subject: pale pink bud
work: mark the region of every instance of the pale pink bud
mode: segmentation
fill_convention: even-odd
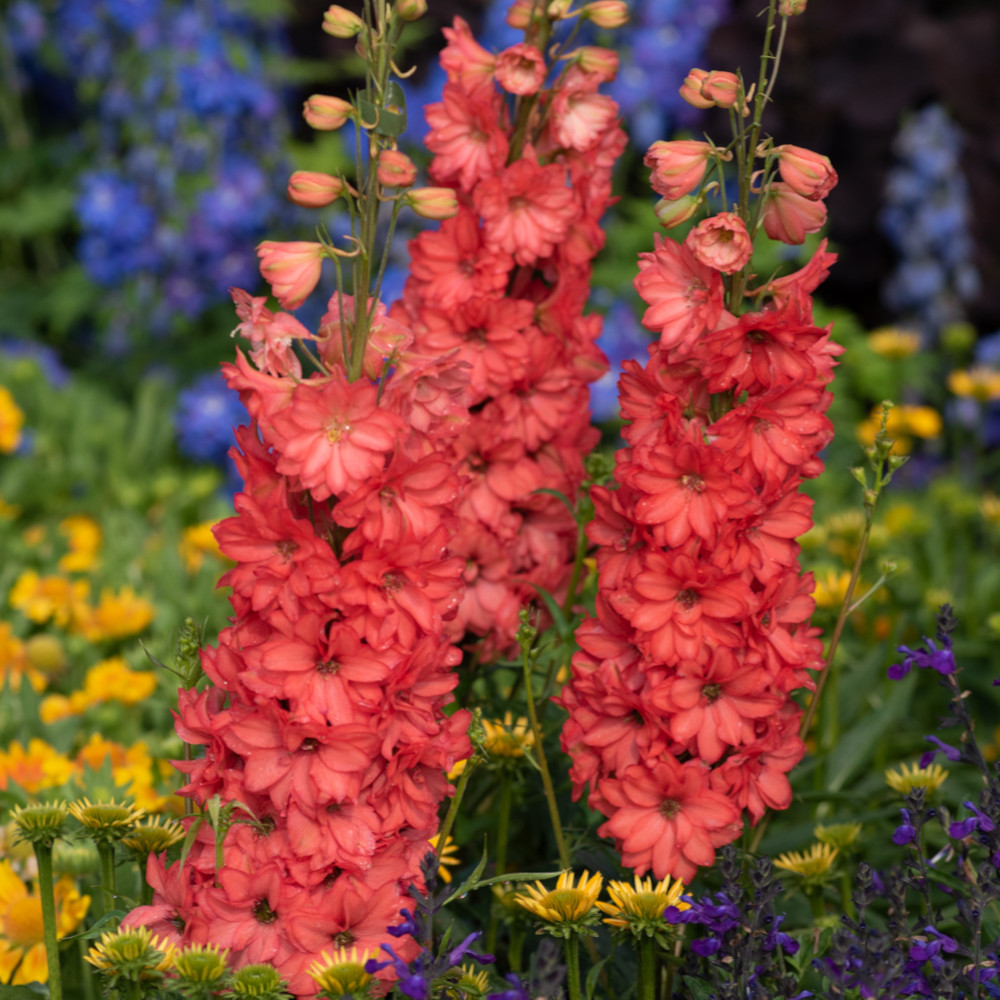
[[[658,141],[653,143],[644,159],[644,164],[652,169],[651,182],[652,189],[666,199],[672,201],[690,193],[701,181],[704,175],[709,157],[714,149],[709,143],[695,140],[677,140],[672,142]]]
[[[416,178],[417,172],[416,167],[407,155],[397,150],[383,150],[378,157],[376,175],[379,184],[385,187],[407,187],[413,183]]]
[[[807,0],[779,0],[778,9],[779,15],[783,17],[799,15],[805,12],[807,4]]]
[[[783,145],[775,148],[781,179],[796,193],[812,200],[819,200],[825,198],[837,183],[838,177],[828,157],[794,145]]]
[[[597,27],[610,29],[620,27],[628,22],[628,8],[626,3],[621,0],[595,0],[583,7],[581,12],[584,17],[592,21]]]
[[[303,116],[311,127],[318,130],[329,131],[338,129],[344,125],[347,120],[353,117],[354,111],[350,103],[342,99],[325,95],[312,95],[304,102]]]
[[[695,214],[702,203],[702,199],[688,194],[676,200],[663,199],[656,204],[654,211],[660,224],[667,229],[673,228],[689,220]]]
[[[714,101],[703,96],[701,90],[702,84],[709,74],[704,70],[695,67],[689,73],[679,91],[680,96],[689,104],[700,109],[704,109],[714,106]]]
[[[802,244],[807,233],[818,232],[826,222],[827,210],[823,201],[807,199],[782,182],[772,182],[764,195],[765,200],[762,215],[763,228],[770,238],[794,245]]]
[[[526,43],[520,43],[507,48],[496,57],[495,76],[501,87],[509,93],[525,96],[537,93],[544,82],[547,69],[542,53],[534,46]]]
[[[260,270],[265,280],[271,285],[272,293],[285,309],[296,309],[315,288],[321,275],[322,262],[327,253],[323,244],[310,242],[283,242],[265,241],[257,246],[257,253],[260,258]]]
[[[699,262],[720,272],[730,274],[740,270],[750,261],[753,249],[752,243],[743,220],[735,213],[720,213],[704,220],[688,233],[685,244]]]
[[[451,188],[428,187],[411,190],[407,195],[405,200],[419,216],[434,220],[442,220],[458,215],[458,202],[455,193]]]
[[[535,11],[535,0],[514,0],[510,7],[506,16],[506,21],[509,26],[519,30],[526,30],[530,27],[533,11],[535,15],[535,20],[539,20],[539,12]]]
[[[322,28],[325,32],[335,37],[342,38],[352,38],[360,34],[364,28],[364,24],[361,18],[352,12],[338,5],[332,5],[324,12]]]
[[[417,20],[423,16],[427,12],[428,6],[426,0],[397,0],[396,5],[396,9],[402,20],[409,22]]]
[[[729,108],[736,104],[739,94],[740,87],[738,77],[731,72],[719,71],[710,71],[702,81],[701,90],[702,96],[720,107]]]
[[[572,5],[572,0],[551,0],[546,11],[547,15],[550,20],[560,20],[565,18],[569,15]]]
[[[341,179],[321,172],[303,171],[296,171],[290,178],[287,192],[289,200],[303,207],[318,208],[329,205],[343,194],[345,184]]]
[[[584,46],[572,54],[581,70],[587,73],[593,73],[598,75],[602,81],[607,82],[614,80],[617,75],[619,67],[619,57],[615,51],[600,46]]]

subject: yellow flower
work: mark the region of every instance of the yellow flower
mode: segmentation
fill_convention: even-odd
[[[349,952],[344,948],[335,950],[332,956],[324,950],[318,960],[314,961],[307,971],[317,986],[317,992],[323,992],[333,997],[362,992],[373,977],[364,968],[367,961],[375,956],[374,952],[366,950],[359,955],[356,948],[352,947]]]
[[[452,882],[452,876],[447,866],[455,866],[460,864],[457,844],[449,834],[439,857],[438,877],[446,883]],[[439,835],[435,835],[428,840],[432,848],[436,851],[439,843]]]
[[[868,335],[867,342],[869,347],[878,355],[893,360],[901,359],[915,354],[920,348],[920,334],[914,331],[904,330],[893,327],[884,327],[873,331]]]
[[[856,822],[847,823],[826,825],[819,824],[814,830],[814,835],[818,841],[831,846],[839,850],[853,845],[861,835],[862,825]]]
[[[11,780],[30,795],[35,795],[43,789],[62,786],[77,774],[77,765],[41,739],[30,739],[27,750],[19,741],[12,742],[5,751],[0,750],[0,790],[5,790]]]
[[[11,985],[20,985],[48,981],[48,968],[44,943],[44,930],[41,901],[36,891],[31,894],[25,884],[12,868],[8,860],[0,860],[0,982]],[[89,906],[90,896],[81,896],[69,877],[62,877],[55,883],[56,923],[57,937],[61,938],[75,931],[85,916]]]
[[[69,804],[69,812],[88,832],[88,836],[98,841],[110,842],[119,840],[124,836],[144,817],[146,811],[131,804],[125,803],[119,804],[114,801],[91,803],[87,797]]]
[[[462,975],[456,984],[457,989],[464,994],[470,994],[474,997],[484,996],[489,988],[489,974],[483,970],[477,971],[470,965],[462,965],[461,969]]]
[[[779,855],[774,861],[774,866],[788,871],[803,878],[807,881],[819,880],[829,872],[838,854],[838,850],[830,844],[822,843],[815,843],[808,852],[790,852]]]
[[[549,924],[576,925],[575,930],[593,912],[602,887],[604,878],[598,873],[591,877],[586,869],[582,874],[578,885],[574,886],[574,875],[569,869],[559,875],[555,889],[547,890],[540,881],[533,886],[525,886],[526,895],[518,895],[515,900],[525,909]]]
[[[619,881],[611,881],[608,885],[608,893],[612,902],[597,901],[596,906],[608,915],[603,922],[615,928],[629,929],[636,935],[664,930],[669,926],[663,916],[665,908],[673,906],[682,911],[688,909],[690,905],[680,899],[686,888],[682,882],[676,880],[671,886],[669,877],[653,885],[651,876],[641,880],[636,874],[633,885]]]
[[[66,627],[86,611],[86,600],[89,594],[89,583],[85,580],[72,581],[65,577],[54,575],[42,577],[34,570],[28,569],[21,573],[11,589],[8,600],[12,607],[21,611],[27,618],[42,625],[51,619],[60,627]]]
[[[43,675],[32,665],[28,656],[26,644],[22,640],[15,636],[9,623],[0,622],[0,690],[6,685],[10,691],[16,692],[20,690],[22,680],[26,677],[36,692],[40,692],[44,689],[46,681]]]
[[[153,978],[169,969],[175,947],[172,943],[153,937],[147,927],[134,927],[104,933],[98,944],[90,948],[85,960],[103,972],[113,974],[127,972],[130,979],[137,980]]]
[[[19,506],[6,502],[0,495],[0,521],[15,521],[20,515],[22,510]]]
[[[897,770],[887,770],[885,774],[886,780],[890,787],[900,794],[905,795],[917,788],[923,788],[929,793],[938,789],[947,778],[948,772],[938,763],[934,763],[926,768],[921,768],[914,764],[904,764]]]
[[[188,573],[195,573],[201,568],[206,554],[223,560],[224,558],[212,530],[217,522],[213,521],[206,521],[184,529],[179,546],[179,551]]]
[[[973,398],[982,403],[1000,398],[1000,370],[981,365],[965,370],[952,371],[948,377],[948,387],[955,395]]]
[[[130,669],[126,661],[121,657],[112,657],[97,664],[89,669],[84,680],[83,694],[88,707],[106,701],[115,700],[127,705],[134,705],[146,700],[157,688],[157,676],[151,671],[135,671]]]
[[[487,752],[494,756],[511,758],[524,756],[525,748],[534,746],[535,740],[526,717],[518,717],[515,723],[512,713],[508,710],[502,720],[493,720],[483,719],[482,723],[486,734],[484,745]]]
[[[86,766],[95,771],[100,770],[106,760],[110,760],[112,777],[117,787],[124,788],[127,796],[133,800],[137,806],[151,813],[161,811],[167,803],[167,797],[160,794],[154,789],[154,783],[159,772],[145,742],[139,741],[128,748],[107,740],[94,732],[75,759],[80,767]]]
[[[59,531],[67,538],[69,551],[61,557],[57,565],[60,572],[86,572],[95,566],[102,541],[101,527],[91,518],[85,515],[73,515],[62,520],[59,525]]]
[[[983,518],[995,526],[1000,526],[1000,498],[995,494],[991,492],[987,492],[983,496],[980,504],[980,508]]]
[[[214,984],[223,978],[227,971],[227,958],[229,953],[227,949],[221,949],[213,945],[189,945],[172,953],[172,968],[177,977],[186,984]]]
[[[21,441],[21,431],[24,421],[24,414],[15,401],[12,394],[6,387],[0,385],[0,452],[11,453],[17,449]]]
[[[852,574],[847,571],[838,572],[830,570],[825,575],[816,577],[813,596],[818,608],[839,608],[844,602]]]
[[[95,607],[87,608],[76,624],[76,629],[89,640],[95,642],[129,636],[142,632],[152,620],[155,610],[150,602],[136,595],[131,587],[125,586],[117,594],[108,588],[103,590],[99,604]]]

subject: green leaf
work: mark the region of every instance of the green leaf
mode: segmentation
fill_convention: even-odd
[[[690,1000],[711,1000],[716,994],[716,989],[713,984],[690,976],[683,976],[683,980],[690,993]]]
[[[73,189],[61,187],[35,187],[23,191],[19,198],[6,205],[0,206],[0,234],[23,238],[57,230],[71,219],[75,198]]]
[[[850,729],[843,733],[827,759],[827,788],[834,792],[841,790],[852,777],[858,773],[871,756],[878,743],[906,713],[912,700],[914,675],[895,684],[889,697],[878,709],[868,714]]]
[[[478,884],[477,880],[484,870],[487,863],[488,854],[487,849],[486,839],[484,836],[484,848],[482,856],[476,867],[467,879],[444,900],[442,906],[446,906],[455,899],[476,888]]]
[[[599,976],[604,967],[613,956],[613,950],[611,952],[590,968],[586,977],[584,988],[587,1000],[593,1000]]]

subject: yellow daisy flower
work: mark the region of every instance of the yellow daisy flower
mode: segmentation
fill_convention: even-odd
[[[60,572],[85,572],[93,568],[97,561],[97,556],[102,544],[102,533],[99,524],[93,519],[85,515],[72,515],[59,522],[59,530],[67,539],[69,551],[61,557],[57,565]]]
[[[574,873],[568,869],[559,875],[555,889],[547,890],[540,881],[533,886],[525,886],[524,893],[517,896],[516,900],[519,905],[547,923],[554,925],[561,925],[567,930],[579,930],[592,920],[587,919],[594,916],[595,907],[603,884],[603,878],[599,873],[592,876],[585,870],[581,876],[578,884],[574,886]]]
[[[9,454],[16,451],[21,441],[21,433],[24,421],[24,413],[16,403],[12,394],[6,387],[0,385],[0,452]]]
[[[136,595],[131,587],[126,586],[116,593],[109,589],[103,589],[99,605],[84,610],[75,624],[75,630],[83,634],[88,640],[95,642],[131,636],[141,632],[149,625],[154,615],[153,605],[147,600]]]
[[[441,852],[439,859],[438,876],[443,882],[448,883],[452,882],[452,876],[447,867],[460,865],[457,845],[453,838],[449,835]],[[430,846],[436,851],[439,843],[439,835],[435,835],[429,839]]]
[[[938,789],[946,779],[949,773],[938,763],[933,763],[926,768],[921,768],[914,764],[904,764],[900,765],[898,770],[887,770],[885,774],[886,780],[890,787],[900,794],[905,795],[911,792],[916,788],[921,787],[930,793]]]
[[[321,957],[310,966],[307,971],[316,984],[318,992],[333,997],[362,992],[373,977],[365,971],[365,963],[375,956],[374,952],[365,949],[359,956],[356,948],[352,947],[349,952],[343,948],[335,950],[332,955],[325,951],[321,951]]]
[[[18,741],[14,741],[4,750],[0,750],[0,790],[6,790],[9,782],[13,782],[30,795],[36,795],[43,789],[62,786],[78,773],[77,765],[43,740],[34,738],[29,741],[27,749]]]
[[[511,711],[504,713],[503,721],[483,719],[482,724],[486,734],[484,745],[488,753],[494,756],[511,758],[524,756],[525,748],[534,747],[535,739],[527,718],[519,716],[515,722]]]
[[[821,882],[830,871],[838,854],[838,850],[830,844],[822,843],[815,843],[807,852],[790,852],[779,855],[774,861],[774,866],[788,871],[802,878],[807,882]]]
[[[221,560],[225,558],[220,549],[212,530],[217,522],[213,521],[206,521],[184,529],[179,546],[179,551],[188,573],[195,573],[202,567],[206,554]]]
[[[673,905],[683,912],[691,906],[680,899],[686,888],[678,879],[671,886],[669,877],[654,884],[651,877],[641,879],[636,874],[633,885],[619,881],[611,881],[608,885],[608,894],[612,902],[597,901],[596,906],[608,915],[603,922],[615,928],[628,929],[635,935],[650,934],[670,928],[663,915],[666,908]]]
[[[921,337],[918,332],[891,327],[884,327],[872,331],[867,338],[868,346],[878,355],[893,360],[898,360],[915,354],[920,348]]]
[[[1000,398],[1000,370],[983,365],[979,365],[966,370],[953,371],[949,375],[947,381],[949,389],[957,396],[971,398],[983,403]]]

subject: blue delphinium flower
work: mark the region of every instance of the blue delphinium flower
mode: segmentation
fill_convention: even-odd
[[[626,303],[619,300],[612,305],[604,319],[602,331],[597,343],[609,360],[609,372],[590,385],[590,400],[593,419],[598,422],[612,420],[618,416],[618,384],[623,362],[627,360],[636,360],[643,364],[648,360],[651,337],[640,325],[632,308]]]
[[[175,415],[178,447],[181,453],[192,461],[209,463],[228,470],[232,467],[227,453],[232,445],[234,427],[247,423],[247,414],[236,393],[227,386],[220,373],[212,372],[199,377],[190,386],[179,393]]]
[[[960,163],[961,143],[959,131],[942,106],[933,104],[913,114],[903,125],[894,144],[898,162],[888,175],[885,196],[886,202],[880,216],[881,228],[897,252],[899,264],[884,286],[883,295],[888,307],[921,330],[930,339],[945,325],[963,319],[963,304],[978,293],[979,277],[973,263],[973,244],[970,232],[970,198]]]

